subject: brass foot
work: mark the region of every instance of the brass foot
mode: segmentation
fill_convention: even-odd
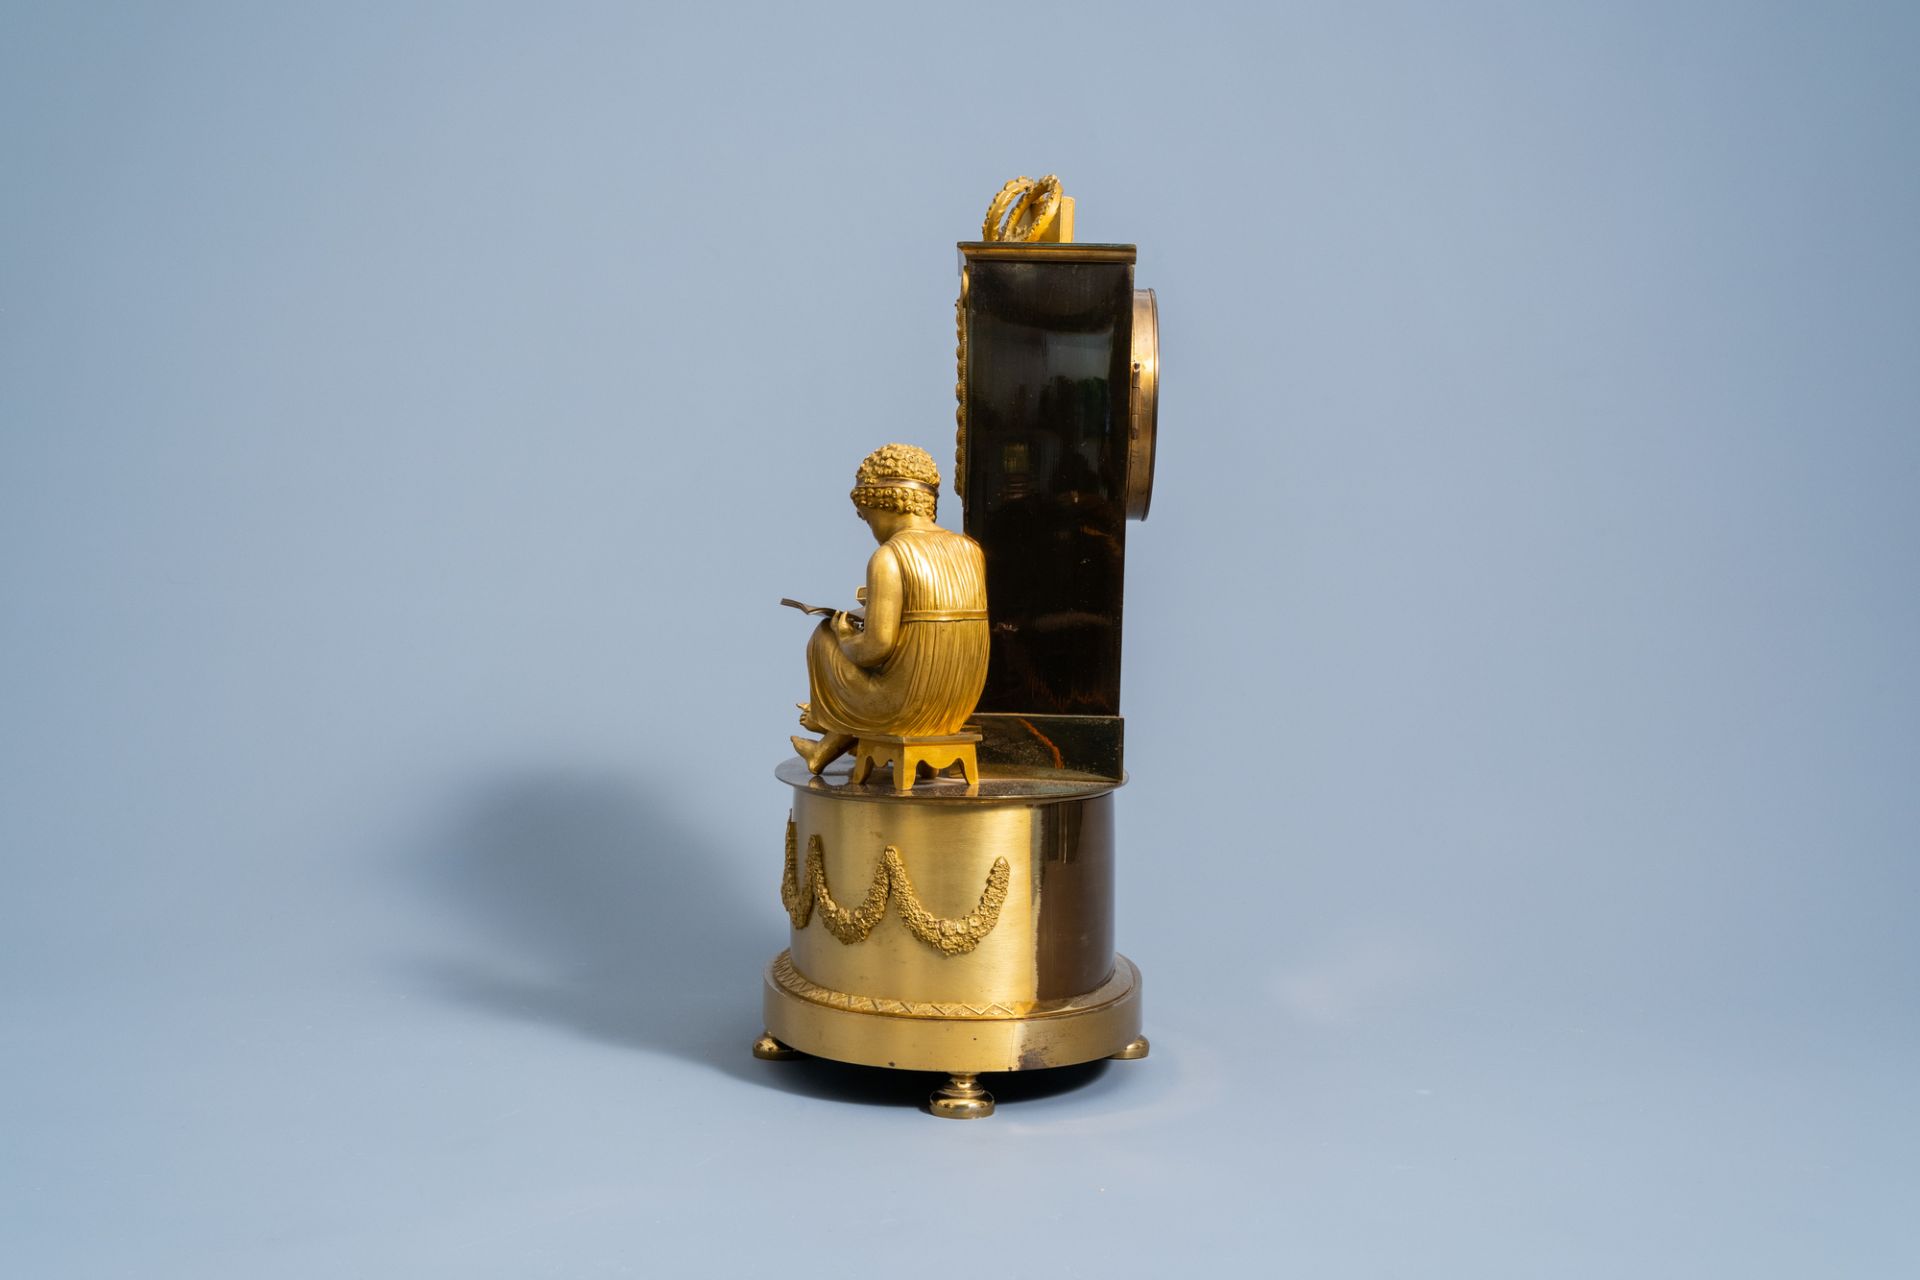
[[[1147,1057],[1150,1049],[1149,1040],[1141,1035],[1120,1050],[1110,1055],[1110,1058],[1117,1060],[1135,1060]]]
[[[993,1096],[978,1084],[977,1073],[951,1073],[947,1084],[934,1091],[929,1100],[929,1106],[933,1115],[945,1118],[966,1119],[983,1118],[993,1114],[995,1107]]]
[[[782,1061],[800,1058],[804,1055],[763,1031],[762,1035],[753,1043],[752,1052],[754,1058],[771,1061]]]

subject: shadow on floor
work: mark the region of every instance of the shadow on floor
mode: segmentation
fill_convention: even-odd
[[[680,1057],[765,1086],[808,1097],[877,1106],[923,1106],[940,1075],[862,1067],[811,1059],[764,1063],[749,1056],[761,1028],[760,975],[785,931],[769,932],[768,912],[719,871],[728,857],[670,808],[629,780],[554,774],[503,779],[476,790],[416,861],[421,887],[468,926],[473,942],[463,950],[413,961],[409,969],[438,996],[509,1019],[541,1023],[610,1044]],[[1005,1105],[1045,1098],[1099,1080],[1107,1062],[1077,1067],[984,1077],[984,1083]]]
[[[792,1061],[755,1063],[761,1070],[753,1073],[771,1086],[792,1093],[830,1101],[893,1108],[917,1107],[924,1111],[931,1092],[946,1080],[945,1074],[861,1066],[802,1057]],[[1015,1073],[991,1073],[980,1076],[981,1082],[1000,1106],[1016,1106],[1084,1089],[1105,1075],[1111,1063],[1100,1061],[1081,1065]]]
[[[628,780],[557,774],[503,779],[476,790],[417,861],[422,887],[470,927],[473,946],[415,963],[415,970],[440,996],[510,1018],[548,1024],[607,1043],[668,1054],[757,1078],[748,1050],[760,1029],[759,976],[778,937],[765,931],[766,918],[720,870],[724,854],[671,809]]]

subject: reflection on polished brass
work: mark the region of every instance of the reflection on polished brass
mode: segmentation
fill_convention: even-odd
[[[1124,779],[1082,770],[1043,768],[1020,764],[999,764],[983,774],[977,792],[968,790],[962,779],[946,776],[925,782],[908,793],[895,792],[890,785],[877,782],[851,783],[848,762],[841,762],[814,776],[801,760],[788,758],[781,760],[774,770],[776,778],[801,793],[894,804],[909,809],[944,807],[970,808],[983,802],[1005,804],[1047,804],[1067,800],[1084,800],[1108,793],[1124,784]]]
[[[1151,501],[1156,438],[1159,379],[1159,356],[1157,302],[1153,289],[1134,290],[1131,350],[1131,400],[1128,426],[1126,512],[1128,519],[1145,520]]]
[[[966,1119],[983,1118],[994,1114],[995,1104],[992,1095],[979,1085],[976,1072],[956,1072],[951,1075],[947,1084],[935,1090],[929,1098],[929,1109],[932,1114],[943,1118]]]
[[[1144,1036],[1140,1036],[1123,1048],[1109,1056],[1116,1060],[1136,1060],[1146,1058],[1150,1050],[1149,1040]]]
[[[926,910],[916,894],[897,848],[885,846],[862,905],[856,909],[844,908],[831,897],[820,834],[809,835],[805,883],[799,881],[796,868],[796,824],[788,818],[781,899],[795,930],[805,929],[816,905],[826,929],[844,945],[865,941],[884,915],[890,896],[897,899],[900,916],[913,936],[949,956],[970,953],[994,928],[1007,895],[1011,869],[1004,858],[995,859],[973,911],[958,919],[941,918]]]
[[[968,724],[983,734],[978,754],[994,764],[996,773],[1013,768],[1044,769],[1092,775],[1118,781],[1123,779],[1124,720],[1118,716],[1024,715],[977,711]]]
[[[985,681],[989,647],[984,559],[974,541],[934,524],[940,475],[931,457],[919,448],[893,443],[873,452],[860,464],[850,498],[880,545],[868,561],[863,624],[840,612],[818,625],[806,649],[811,698],[804,706],[802,724],[823,734],[818,741],[792,737],[795,751],[816,774],[866,736],[912,739],[949,736],[959,731],[976,704]]]
[[[1110,741],[1118,756],[1130,425],[1134,401],[1133,332],[1137,293],[1131,246],[967,243],[958,248],[968,279],[967,456],[965,531],[983,547],[989,580],[992,648],[987,683],[976,712],[1019,716],[1038,726],[1040,717],[1104,717],[1116,723]],[[989,772],[1001,760],[982,750]]]
[[[1022,176],[1008,181],[991,200],[983,222],[981,240],[987,242],[1035,242],[1068,243],[1072,241],[1073,200],[1063,195],[1058,177],[1049,173],[1038,181]]]
[[[752,1054],[757,1059],[773,1061],[781,1061],[794,1059],[804,1056],[763,1031],[752,1047]]]

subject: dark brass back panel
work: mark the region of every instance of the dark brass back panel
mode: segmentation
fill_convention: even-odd
[[[1038,834],[1044,848],[1038,861],[1037,995],[1040,1000],[1064,999],[1099,987],[1113,971],[1115,960],[1113,914],[1114,882],[1113,796],[1109,793],[1083,802],[1050,805],[1042,808]]]
[[[965,289],[965,530],[986,552],[993,651],[980,711],[1028,717],[1112,718],[1113,732],[1093,750],[1101,773],[1118,777],[1122,619],[1134,281],[1131,245],[961,245]],[[1087,737],[1081,724],[1072,738]],[[1065,767],[1090,767],[1081,759]]]

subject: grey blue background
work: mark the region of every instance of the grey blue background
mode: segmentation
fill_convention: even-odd
[[[0,1272],[33,1277],[814,1275],[1912,1276],[1920,1266],[1916,1101],[1920,581],[1920,14],[1903,4],[584,6],[8,4],[0,32]],[[1148,975],[1149,1061],[1002,1082],[994,1120],[955,1126],[917,1112],[926,1077],[751,1060],[762,965],[785,941],[776,888],[786,796],[770,776],[803,691],[803,624],[777,597],[848,598],[868,545],[843,496],[860,455],[895,438],[951,457],[953,249],[1005,178],[1054,170],[1077,199],[1081,239],[1133,241],[1161,307],[1166,373],[1154,514],[1130,533],[1119,939]]]

